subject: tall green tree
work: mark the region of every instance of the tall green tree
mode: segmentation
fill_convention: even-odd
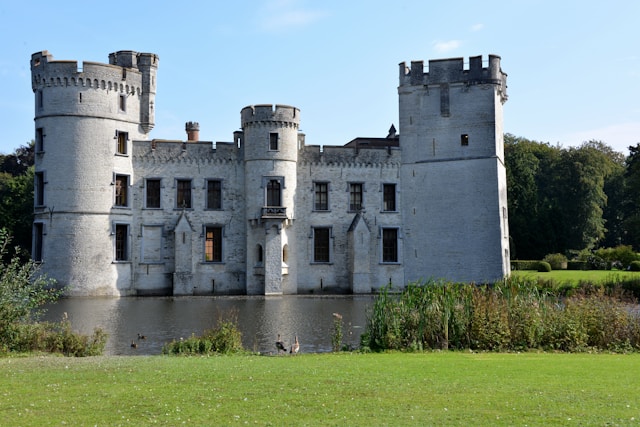
[[[34,178],[34,145],[33,141],[29,144],[18,148],[12,155],[0,155],[0,228],[6,228],[13,237],[14,243],[29,253],[31,248],[33,212]]]
[[[635,250],[640,249],[640,142],[634,146],[629,146],[629,154],[625,162],[626,167],[623,208],[624,216],[623,222],[624,228],[624,233],[623,242],[632,245]]]

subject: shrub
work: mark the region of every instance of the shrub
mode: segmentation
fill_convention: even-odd
[[[629,269],[632,271],[640,271],[640,261],[632,261],[629,266]]]
[[[544,257],[543,261],[548,262],[553,270],[557,270],[566,269],[568,260],[565,255],[558,253],[553,254],[549,254]]]
[[[620,245],[614,248],[602,248],[597,250],[594,255],[604,260],[611,266],[617,266],[624,269],[628,268],[633,261],[639,261],[638,254],[634,252],[631,246],[624,245]]]
[[[551,266],[548,262],[544,261],[540,261],[539,263],[538,261],[537,271],[540,272],[548,272],[552,271],[552,267]]]
[[[188,339],[175,340],[165,345],[162,350],[163,354],[184,355],[205,355],[217,353],[221,354],[236,353],[244,351],[242,344],[242,335],[235,320],[220,321],[215,328],[204,331],[203,335],[199,337],[194,334]]]

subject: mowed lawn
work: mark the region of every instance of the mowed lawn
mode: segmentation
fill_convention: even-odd
[[[507,426],[574,425],[638,425],[640,421],[640,355],[586,354],[432,352],[367,354],[348,353],[271,356],[168,357],[155,356],[71,358],[51,357],[0,358],[0,426],[154,425],[292,425],[355,426],[442,425]]]
[[[567,283],[577,284],[581,281],[596,283],[611,282],[626,280],[640,279],[640,272],[617,270],[588,270],[584,271],[578,270],[553,270],[550,272],[539,272],[532,270],[520,270],[516,271],[511,271],[512,275],[519,277],[524,277],[537,279],[538,278],[545,280],[552,280],[560,284]]]

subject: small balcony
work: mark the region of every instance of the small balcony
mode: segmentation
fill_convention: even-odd
[[[265,207],[262,207],[262,212],[261,219],[286,219],[286,207],[276,206],[269,206]]]

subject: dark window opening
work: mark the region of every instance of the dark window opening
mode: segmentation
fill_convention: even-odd
[[[35,202],[36,206],[44,206],[44,172],[35,172]]]
[[[128,202],[128,183],[129,177],[126,175],[116,175],[115,180],[115,205],[121,207],[126,207]]]
[[[277,151],[279,149],[278,144],[278,134],[276,133],[270,133],[269,136],[269,150],[273,151]]]
[[[177,194],[176,203],[178,208],[182,208],[191,209],[191,180],[177,180]]]
[[[115,257],[116,261],[128,261],[128,225],[124,224],[117,224],[115,227]]]
[[[315,195],[314,210],[324,211],[328,210],[328,183],[315,183]]]
[[[120,111],[125,112],[126,110],[126,95],[120,95],[119,100],[119,107]]]
[[[44,152],[44,133],[43,128],[37,128],[36,130],[35,151],[38,152]]]
[[[382,230],[383,237],[382,246],[382,261],[384,262],[393,263],[398,262],[398,230],[394,228],[386,228]]]
[[[349,211],[358,211],[362,209],[363,201],[363,184],[359,183],[350,183],[350,196]]]
[[[207,209],[222,209],[222,192],[221,181],[217,180],[207,180]]]
[[[396,184],[383,184],[383,211],[396,211]]]
[[[268,181],[267,186],[267,195],[266,206],[277,206],[277,207],[281,206],[281,185],[279,180],[273,179]]]
[[[146,179],[146,208],[161,208],[161,179]]]
[[[222,262],[222,227],[215,227],[207,226],[205,232],[205,262]]]
[[[314,228],[314,251],[313,262],[330,262],[330,228]]]
[[[461,145],[464,146],[468,146],[469,144],[469,135],[467,134],[462,134],[461,137]]]
[[[44,223],[34,223],[34,244],[32,257],[34,261],[39,262],[43,261],[43,250],[44,228]]]

